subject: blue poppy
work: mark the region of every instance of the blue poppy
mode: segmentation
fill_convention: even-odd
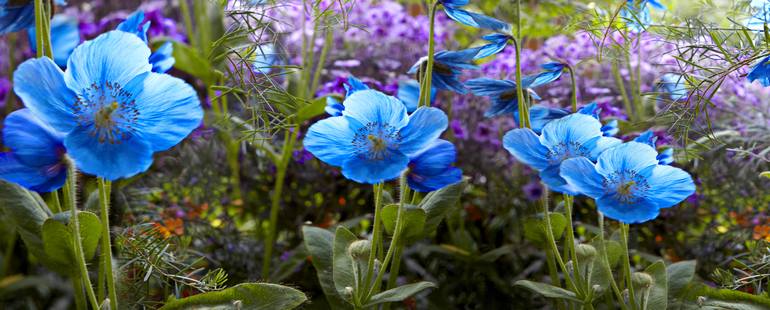
[[[263,74],[268,74],[273,67],[277,59],[274,46],[273,44],[264,44],[256,47],[252,57],[253,57],[252,61],[251,61],[253,69],[258,73]]]
[[[407,109],[407,113],[411,113],[416,110],[419,104],[420,87],[420,83],[415,80],[402,80],[404,81],[399,81],[399,85],[397,93],[397,97],[403,102]],[[437,93],[435,88],[431,88],[431,99],[430,97],[431,104],[435,99]]]
[[[354,76],[351,75],[343,85],[346,91],[346,97],[347,97],[358,91],[370,89],[366,84]],[[328,96],[326,99],[326,103],[325,112],[331,116],[341,116],[345,108],[343,104],[336,98],[332,96]]]
[[[746,21],[746,27],[753,31],[764,32],[765,24],[770,23],[770,3],[766,0],[751,0],[749,7],[757,11]]]
[[[554,120],[559,119],[571,114],[568,109],[560,108],[555,108],[540,106],[534,106],[529,109],[530,114],[530,118],[531,128],[535,133],[540,134],[545,125],[550,122]],[[519,116],[519,112],[517,110],[514,114],[517,122],[520,122]]]
[[[0,0],[0,35],[15,32],[34,26],[35,19],[34,12],[34,5],[32,0],[24,4],[18,4],[12,3],[8,0]]]
[[[115,29],[118,30],[134,34],[142,40],[146,44],[148,44],[147,32],[150,27],[150,21],[145,21],[145,15],[142,10],[138,10],[127,17],[127,19],[120,23]],[[173,57],[173,44],[170,42],[166,42],[153,53],[152,53],[148,59],[153,66],[151,72],[164,73],[172,68],[176,60]]]
[[[498,80],[486,78],[479,78],[466,81],[466,85],[475,96],[485,96],[490,98],[491,104],[490,108],[484,114],[485,117],[493,117],[508,114],[514,114],[518,112],[518,108],[517,87],[515,82],[510,80]],[[528,93],[535,99],[539,100],[541,98],[538,95],[529,89],[529,81],[522,81]]]
[[[507,46],[508,42],[512,37],[509,35],[497,33],[492,33],[494,34],[489,34],[482,37],[485,40],[490,42],[490,43],[480,47],[475,59],[481,59],[489,56],[494,55],[500,52]]]
[[[661,78],[660,86],[664,92],[668,94],[671,101],[687,100],[688,95],[688,91],[685,77],[680,74],[665,73]]]
[[[621,17],[625,19],[629,29],[635,32],[641,32],[652,23],[652,21],[648,4],[654,8],[660,10],[666,10],[665,6],[655,0],[627,0],[626,5],[620,12]]]
[[[64,147],[62,143],[63,134],[55,130],[34,116],[30,109],[21,109],[11,113],[4,121],[3,137],[5,145],[12,151],[0,153],[0,179],[18,184],[28,189],[39,192],[48,192],[56,190],[62,187],[66,179],[67,169],[63,161]]]
[[[543,128],[542,132],[539,136],[529,128],[521,128],[512,130],[505,134],[503,141],[504,147],[519,161],[539,171],[542,181],[550,188],[555,191],[567,194],[577,194],[578,192],[559,176],[559,167],[563,161],[569,158],[585,156],[593,160],[604,150],[621,143],[619,139],[604,136],[601,130],[601,123],[594,117],[579,113],[575,113],[547,123]]]
[[[531,88],[535,88],[552,82],[558,79],[561,75],[563,71],[566,66],[564,64],[556,62],[549,62],[551,63],[542,64],[541,67],[544,71],[541,72],[535,75],[527,76],[522,79],[522,83],[529,86]]]
[[[65,133],[64,144],[69,155],[82,171],[111,180],[133,176],[148,169],[152,162],[152,154],[173,147],[200,125],[203,114],[200,102],[194,89],[182,80],[169,75],[151,72],[152,65],[148,62],[150,51],[146,44],[134,35],[120,31],[110,31],[80,45],[73,52],[68,61],[66,73],[47,57],[27,60],[18,67],[14,74],[14,90],[28,108],[39,118],[58,131]]]
[[[440,51],[434,55],[434,62],[432,70],[432,86],[438,90],[446,90],[453,91],[460,94],[465,94],[466,90],[463,84],[459,79],[463,69],[478,69],[478,67],[472,63],[481,49],[481,47],[475,47],[457,51]],[[414,64],[407,73],[410,74],[417,74],[418,80],[422,80],[422,75],[427,66],[427,57],[423,57]]]
[[[468,0],[440,0],[444,8],[445,13],[452,19],[462,24],[473,27],[487,29],[500,32],[509,33],[511,29],[510,24],[482,14],[470,12],[460,8],[470,3]]]
[[[327,118],[312,125],[303,141],[304,147],[315,156],[325,163],[342,168],[342,173],[346,178],[361,183],[373,184],[397,178],[408,166],[409,158],[420,153],[439,137],[448,125],[447,117],[441,110],[430,107],[421,107],[409,116],[403,103],[398,99],[374,90],[360,90],[346,98],[344,102],[345,109],[340,116]]]
[[[658,138],[652,130],[647,130],[634,139],[635,142],[642,143],[646,144],[650,146],[654,149],[656,149],[656,143]],[[668,148],[663,151],[656,156],[660,165],[668,165],[673,163],[673,148]]]
[[[566,160],[561,165],[561,176],[580,193],[595,199],[599,211],[611,218],[627,223],[640,223],[657,218],[660,209],[674,206],[693,194],[695,190],[695,185],[690,175],[683,170],[671,166],[658,164],[657,155],[655,149],[646,144],[637,142],[628,142],[608,149],[599,155],[596,164],[584,157],[574,158]]]
[[[407,180],[409,187],[419,192],[431,192],[461,181],[462,177],[462,172],[459,168],[452,166],[456,159],[456,153],[455,146],[448,141],[440,139],[436,139],[428,148],[411,158],[410,157],[409,172],[407,176]]]
[[[66,66],[67,60],[72,52],[80,42],[79,24],[77,18],[61,14],[57,14],[52,18],[50,26],[51,34],[51,42],[54,62],[61,67]],[[36,32],[34,26],[28,29],[28,36],[31,49],[36,51]]]
[[[770,56],[768,56],[755,65],[751,70],[747,76],[747,79],[751,82],[758,80],[762,86],[766,87],[770,86]]]

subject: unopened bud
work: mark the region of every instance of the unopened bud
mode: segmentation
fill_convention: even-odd
[[[369,240],[359,240],[349,244],[348,251],[349,255],[355,259],[367,259],[370,254],[371,244]]]
[[[597,252],[596,248],[591,245],[587,244],[578,244],[575,249],[576,254],[580,260],[590,260],[594,258],[596,256]]]
[[[641,272],[636,272],[632,274],[631,278],[633,283],[640,286],[641,287],[646,288],[650,286],[654,283],[653,279],[649,274]]]

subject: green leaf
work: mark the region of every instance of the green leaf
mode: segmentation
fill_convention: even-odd
[[[513,245],[506,245],[489,251],[481,255],[478,259],[480,261],[490,263],[494,262],[502,256],[513,252],[514,250]]]
[[[536,218],[528,218],[524,223],[524,235],[526,239],[533,243],[544,247],[547,245],[546,226],[543,218]],[[552,212],[549,215],[551,223],[551,227],[555,240],[559,240],[563,234],[563,233],[566,228],[567,222],[566,218],[562,213]]]
[[[653,280],[652,286],[650,288],[649,297],[646,309],[656,310],[661,309],[666,309],[668,300],[668,289],[667,272],[665,264],[663,261],[657,261],[646,268],[644,272],[651,276]]]
[[[759,173],[760,177],[769,178],[770,180],[770,171],[764,171],[764,172]]]
[[[528,289],[533,292],[541,295],[547,298],[558,299],[563,299],[581,303],[583,302],[579,299],[578,299],[575,293],[559,287],[554,286],[549,284],[524,280],[519,280],[513,285],[523,287]]]
[[[668,287],[669,297],[679,297],[687,286],[694,278],[696,266],[696,260],[688,260],[686,261],[681,261],[667,266]]]
[[[263,283],[243,283],[227,289],[200,294],[181,299],[170,299],[161,309],[165,310],[184,309],[218,309],[222,310],[229,309],[245,309],[262,310],[285,309],[294,309],[306,301],[307,297],[301,291],[288,287],[275,284]]]
[[[345,302],[336,291],[333,278],[333,250],[334,234],[326,229],[310,226],[303,226],[304,245],[311,256],[311,260],[316,272],[323,291],[329,304],[332,309],[343,309],[350,308],[350,305]]]
[[[334,239],[333,256],[333,271],[332,276],[337,293],[345,300],[350,301],[351,296],[347,291],[347,287],[355,288],[355,284],[354,261],[348,251],[349,245],[358,240],[357,237],[345,227],[341,226],[337,228]]]
[[[308,104],[300,108],[299,109],[296,114],[296,123],[300,124],[305,121],[325,113],[326,101],[326,97],[321,97],[313,100]]]
[[[42,198],[37,194],[27,190],[18,185],[0,180],[0,210],[0,214],[6,222],[14,226],[17,232],[19,233],[27,248],[33,255],[41,259],[44,257],[42,235],[42,224],[51,216],[50,212]]]
[[[424,210],[416,206],[407,204],[403,213],[404,226],[404,237],[408,240],[412,240],[421,237],[424,230],[427,215]],[[391,204],[384,207],[381,214],[383,223],[386,230],[391,235],[395,233],[396,223],[399,205],[395,204]]]
[[[172,54],[175,60],[174,67],[199,79],[207,85],[216,85],[221,73],[215,70],[206,58],[201,55],[197,50],[183,43],[175,41],[172,41],[173,47],[173,52]]]
[[[465,182],[459,182],[445,187],[441,189],[430,193],[424,198],[419,206],[421,208],[427,213],[423,236],[424,235],[429,235],[436,231],[437,227],[449,211],[456,206],[465,187]]]
[[[48,267],[60,273],[69,275],[76,270],[71,267],[78,263],[75,260],[73,237],[74,233],[69,223],[69,212],[62,212],[45,221],[42,227],[42,232],[43,248],[45,256],[42,260]],[[100,220],[95,214],[84,211],[78,211],[78,218],[80,229],[81,243],[83,247],[84,258],[87,262],[94,256],[100,240],[102,226]]]
[[[367,308],[379,304],[389,302],[395,302],[404,300],[409,297],[423,290],[436,287],[434,283],[424,281],[416,283],[409,284],[391,289],[377,294],[371,297],[371,299],[362,307]]]

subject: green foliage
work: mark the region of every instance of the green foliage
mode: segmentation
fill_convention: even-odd
[[[582,303],[581,299],[578,299],[575,293],[571,291],[545,283],[535,282],[527,280],[520,280],[516,281],[515,285],[525,288],[535,293],[543,296],[547,298],[567,300],[575,302]]]
[[[174,67],[199,79],[208,85],[214,85],[218,83],[222,74],[214,69],[214,68],[206,58],[200,54],[200,52],[194,48],[180,42],[173,42],[173,55],[175,62]]]
[[[541,213],[539,218],[530,218],[524,221],[524,235],[526,239],[535,244],[542,247],[547,248],[548,246],[546,242],[547,238],[545,222]],[[551,229],[555,240],[560,240],[566,228],[567,222],[566,217],[561,213],[553,212],[549,214],[551,225]]]
[[[668,302],[668,281],[667,270],[664,261],[658,261],[649,266],[645,269],[645,273],[651,276],[653,281],[650,287],[644,288],[641,287],[636,290],[640,297],[636,300],[642,300],[642,305],[646,305],[645,309],[666,309]]]
[[[413,205],[405,204],[404,207],[403,217],[404,225],[403,237],[407,240],[412,240],[423,236],[427,215],[424,209]],[[398,204],[392,204],[385,206],[382,210],[382,220],[386,231],[390,234],[394,234],[399,206]]]
[[[75,257],[73,239],[73,230],[70,226],[69,210],[66,212],[60,213],[45,221],[42,227],[42,234],[43,246],[46,257],[45,261],[48,267],[62,274],[70,276],[79,271],[71,266],[76,266],[77,262]],[[94,257],[101,235],[102,225],[97,215],[90,212],[80,211],[77,216],[79,221],[81,241],[85,260],[87,261]]]
[[[409,297],[422,291],[426,289],[436,287],[435,283],[428,282],[422,282],[409,284],[398,287],[376,294],[370,298],[369,302],[364,305],[364,307],[370,307],[381,303],[402,301]]]
[[[352,303],[353,298],[352,294],[357,287],[356,274],[356,265],[348,250],[349,246],[355,241],[359,239],[345,227],[339,226],[336,231],[333,246],[333,266],[332,275],[336,291],[344,299]]]
[[[306,296],[298,290],[288,287],[274,284],[262,283],[244,283],[227,289],[200,294],[181,299],[170,299],[161,309],[165,310],[186,309],[220,309],[224,310],[231,309],[258,309],[271,310],[276,309],[280,310],[296,308],[307,300]]]
[[[51,215],[45,203],[39,195],[14,184],[0,180],[0,209],[0,213],[4,219],[7,219],[7,223],[13,225],[32,254],[41,259],[45,258],[42,236],[42,225]]]
[[[303,238],[305,246],[310,256],[323,292],[331,308],[338,309],[350,308],[350,305],[343,300],[337,292],[333,278],[333,249],[335,234],[325,229],[309,226],[303,226]]]
[[[418,206],[426,212],[426,218],[423,235],[430,235],[434,233],[441,222],[458,202],[462,193],[465,188],[465,182],[459,182],[430,193],[425,197]]]

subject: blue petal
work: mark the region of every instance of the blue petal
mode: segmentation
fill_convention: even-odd
[[[401,140],[399,146],[399,150],[403,153],[409,156],[413,156],[426,148],[438,138],[448,126],[448,119],[445,113],[439,109],[431,107],[420,107],[408,118],[408,124],[404,128],[400,130]]]
[[[618,200],[616,196],[611,194],[609,194],[596,199],[597,209],[609,218],[620,221],[627,224],[642,223],[656,218],[659,214],[659,209],[656,204],[648,200],[642,199],[634,203],[631,203]]]
[[[451,142],[441,139],[437,139],[429,146],[424,150],[411,158],[410,163],[412,172],[421,175],[435,175],[441,173],[453,164],[456,158],[456,152],[455,147]]]
[[[405,105],[407,109],[407,112],[411,113],[415,111],[419,104],[420,87],[420,83],[415,80],[408,80],[404,81],[400,81],[397,96]],[[431,86],[431,96],[430,101],[433,102],[437,93],[436,88]]]
[[[460,9],[454,8],[450,6],[445,6],[444,9],[447,15],[452,19],[462,24],[474,27],[487,29],[500,32],[510,32],[511,25],[491,17],[481,14],[470,12]]]
[[[595,164],[585,157],[578,157],[565,160],[560,164],[560,176],[567,181],[567,183],[579,193],[595,199],[597,199],[604,195],[604,189],[602,185],[604,177],[597,172]]]
[[[650,188],[647,193],[647,199],[655,203],[658,208],[665,208],[670,207],[679,203],[691,195],[695,192],[695,185],[691,177],[688,173],[681,169],[666,165],[658,165],[653,168],[650,176],[646,179]]]
[[[578,110],[578,113],[592,116],[597,119],[599,119],[599,114],[601,110],[595,102],[594,102],[582,107]]]
[[[462,170],[456,167],[449,167],[449,168],[440,173],[427,178],[423,178],[413,174],[407,175],[407,180],[409,187],[419,192],[431,192],[459,182],[462,180]]]
[[[376,90],[363,90],[357,92],[346,98],[343,104],[345,108],[343,115],[352,118],[365,125],[371,123],[385,124],[400,129],[407,125],[409,121],[407,114],[406,109],[401,101],[394,97],[386,95]]]
[[[258,73],[263,74],[268,74],[273,67],[277,59],[277,55],[273,44],[265,44],[256,47],[253,58],[252,65],[253,69]]]
[[[343,165],[342,172],[345,177],[358,183],[373,184],[379,183],[397,178],[407,167],[409,160],[407,156],[398,151],[388,150],[385,155],[385,159],[371,159],[355,156],[348,159]]]
[[[329,97],[326,97],[326,103],[325,112],[331,116],[342,116],[344,110],[344,106],[335,98],[331,96],[327,96]]]
[[[147,31],[149,28],[150,24],[149,22],[143,23],[145,16],[143,10],[137,10],[129,16],[115,28],[118,30],[134,34],[142,40],[146,45],[148,41],[147,36]]]
[[[61,67],[65,67],[68,59],[71,54],[80,42],[80,37],[78,21],[76,18],[62,14],[57,14],[52,18],[50,26],[51,28],[51,42],[54,60],[57,65]],[[36,50],[35,27],[28,28],[28,33],[30,48],[34,51]]]
[[[497,33],[486,35],[482,38],[492,43],[481,46],[479,51],[475,57],[475,59],[481,59],[489,56],[494,55],[502,51],[507,45],[510,36]]]
[[[621,140],[613,137],[599,136],[588,141],[583,144],[584,147],[589,150],[588,157],[592,160],[596,160],[601,153],[610,148],[618,145],[622,143]]]
[[[546,124],[554,120],[562,118],[570,114],[568,110],[560,108],[552,108],[540,106],[533,106],[530,110],[530,117],[531,127],[534,132],[539,134],[542,130]],[[518,115],[517,118],[518,121]]]
[[[466,81],[465,85],[469,88],[474,95],[479,96],[498,96],[505,93],[516,92],[516,84],[514,81],[506,80],[498,80],[486,78],[477,78]]]
[[[481,47],[475,47],[456,51],[440,51],[434,54],[434,61],[444,64],[448,66],[457,66],[462,67],[468,69],[474,69],[478,67],[471,64],[471,63],[476,57],[480,51]]]
[[[10,153],[0,153],[0,179],[17,184],[28,189],[40,184],[45,183],[48,179],[44,174],[40,173],[40,168],[36,167],[28,166],[22,163]]]
[[[752,69],[747,76],[747,79],[751,82],[758,80],[762,86],[766,87],[770,86],[770,56],[768,56],[755,65]]]
[[[357,128],[351,128],[351,124],[346,117],[331,117],[317,122],[310,127],[303,141],[304,148],[324,162],[330,165],[341,167],[348,158],[355,156],[355,149],[352,143],[354,139]]]
[[[133,126],[148,143],[153,152],[161,151],[171,148],[180,142],[195,129],[199,127],[202,121],[203,113],[198,96],[194,89],[184,81],[166,74],[151,72],[138,76],[125,87],[126,91],[137,94],[135,98],[136,108],[140,112]]]
[[[601,127],[601,123],[593,117],[586,115],[577,113],[566,116],[548,123],[544,126],[540,139],[543,144],[550,147],[562,144],[574,142],[582,145],[597,137],[602,136]]]
[[[670,99],[673,101],[685,100],[688,96],[688,91],[686,83],[687,81],[683,75],[667,73],[662,76],[662,81],[661,85],[665,91],[669,94]],[[748,77],[750,81],[754,80],[750,77]]]
[[[5,119],[3,133],[3,140],[6,146],[12,150],[15,157],[24,164],[32,166],[39,166],[55,164],[61,162],[63,151],[63,134],[56,131],[33,115],[29,109],[22,109],[13,112]]]
[[[98,139],[91,135],[93,127],[79,126],[65,137],[64,144],[70,157],[75,161],[76,166],[84,172],[111,180],[130,177],[145,171],[151,166],[153,160],[152,155],[152,147],[143,137],[127,131],[125,137],[118,143],[100,143]]]
[[[441,5],[452,7],[461,7],[466,5],[469,4],[470,0],[441,0],[439,1],[443,4]]]
[[[14,73],[14,90],[24,103],[37,117],[57,130],[63,132],[70,132],[77,123],[72,106],[77,100],[76,95],[65,85],[64,74],[50,58],[45,58],[31,59],[26,61],[19,66]]]
[[[602,175],[607,176],[619,171],[634,171],[639,172],[648,167],[657,165],[657,152],[653,148],[646,144],[632,141],[615,146],[606,150],[598,156],[597,165],[597,172]]]
[[[550,83],[554,81],[560,77],[563,71],[564,65],[557,63],[549,63],[542,66],[546,71],[540,73],[530,78],[527,83],[522,82],[522,84],[528,87],[534,88]]]
[[[643,143],[648,145],[655,149],[656,145],[657,138],[652,130],[647,130],[634,139],[635,142]]]
[[[503,147],[507,150],[519,161],[537,170],[542,170],[548,167],[547,155],[549,151],[546,147],[541,144],[538,136],[531,130],[527,128],[521,128],[519,129],[514,129],[505,134],[503,138]]]
[[[467,92],[464,85],[459,79],[459,73],[453,72],[449,74],[444,74],[434,71],[432,75],[432,88],[436,89],[440,89],[447,90],[455,92],[459,94],[464,94]]]
[[[175,63],[175,59],[173,56],[173,45],[170,41],[161,45],[156,51],[152,53],[148,60],[152,65],[152,71],[159,73],[164,73],[171,69]]]
[[[143,73],[151,71],[152,66],[149,62],[150,51],[146,44],[134,35],[121,31],[111,31],[98,36],[93,40],[87,41],[77,47],[68,60],[67,70],[64,75],[64,80],[69,88],[78,91],[86,89],[95,83],[99,86],[103,86],[107,82],[116,83],[120,85],[125,85],[135,77]]]
[[[619,131],[618,122],[617,120],[611,120],[601,127],[601,131],[602,131],[604,136],[609,137],[617,135]]]
[[[673,148],[668,148],[663,151],[656,157],[658,160],[660,165],[668,165],[672,164],[674,160],[673,158],[674,152],[673,153]]]
[[[34,25],[35,20],[34,13],[34,6],[31,1],[24,5],[15,6],[7,3],[6,1],[0,7],[0,35],[18,31],[28,28]]]
[[[539,175],[543,183],[550,189],[555,192],[570,195],[576,195],[580,194],[577,189],[571,186],[565,179],[560,176],[560,165],[552,165],[543,170],[541,170]]]
[[[366,90],[370,89],[367,85],[360,80],[354,76],[352,76],[352,75],[348,77],[348,83],[343,85],[346,90],[346,97],[350,96],[357,91]]]

